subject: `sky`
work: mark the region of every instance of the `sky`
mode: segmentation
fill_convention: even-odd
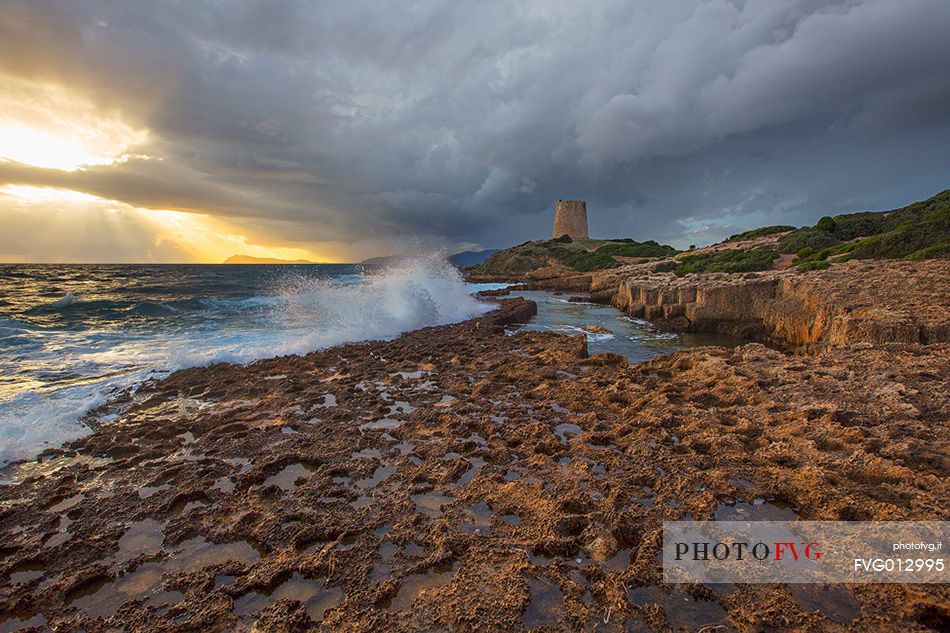
[[[770,224],[806,225],[830,213],[897,208],[950,187],[950,5],[947,0],[588,0],[373,1],[321,2],[259,0],[181,1],[3,0],[0,4],[0,262],[219,262],[234,254],[334,262],[402,252],[496,248],[549,236],[556,199],[587,199],[591,237],[653,239],[680,247],[712,243],[742,230]]]

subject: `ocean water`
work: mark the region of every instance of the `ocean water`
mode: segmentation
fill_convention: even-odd
[[[474,298],[474,291],[501,287],[505,284],[469,284],[444,259],[423,257],[407,267],[369,272],[356,265],[0,265],[0,467],[92,432],[82,416],[123,389],[181,368],[221,361],[242,363],[285,354],[300,354],[348,342],[393,338],[408,330],[465,320],[491,310],[492,304]],[[631,319],[609,306],[569,302],[566,295],[520,291],[512,293],[536,300],[540,314],[523,328],[575,334],[594,324],[610,332],[587,332],[590,352],[613,351],[626,354],[634,363],[693,345],[737,343],[724,337],[657,333],[647,322]]]
[[[474,288],[443,260],[423,259],[409,267],[368,273],[356,265],[0,265],[0,466],[15,460],[31,458],[44,449],[91,432],[81,417],[121,389],[180,368],[219,361],[242,362],[285,354],[303,353],[347,342],[391,338],[411,329],[465,320],[492,308],[470,295]]]

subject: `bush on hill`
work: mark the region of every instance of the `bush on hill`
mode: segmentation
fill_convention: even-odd
[[[949,241],[921,249],[907,256],[906,259],[918,261],[922,260],[935,258],[944,255],[950,255],[950,241]]]
[[[834,217],[835,228],[833,232],[817,231],[828,237],[814,240],[816,229],[799,230],[783,239],[790,238],[781,249],[788,252],[800,243],[807,243],[797,250],[796,264],[828,260],[843,261],[850,259],[882,259],[905,258],[919,260],[945,255],[950,247],[950,191],[946,191],[932,198],[889,213],[860,213]]]
[[[795,230],[796,227],[785,225],[775,225],[771,226],[763,227],[730,236],[726,241],[728,242],[751,239],[763,236]]]
[[[839,241],[831,233],[811,228],[799,229],[781,238],[778,244],[779,251],[785,253],[796,253],[802,250],[807,249],[814,251],[837,244]]]
[[[745,272],[766,270],[772,268],[772,262],[779,256],[777,252],[767,248],[757,248],[753,249],[737,249],[683,256],[673,263],[672,270],[678,277],[692,273],[724,272],[729,273]]]
[[[887,213],[862,212],[822,218],[814,227],[804,227],[782,237],[779,242],[779,251],[787,253],[799,253],[799,260],[816,259],[824,249],[833,248],[824,256],[845,255],[847,259],[884,258],[906,257],[928,247],[938,245],[948,240],[947,215],[950,204],[950,189],[928,199]],[[811,248],[814,253],[802,256],[801,250]],[[858,245],[845,247],[843,243],[853,243]]]
[[[597,252],[591,252],[580,250],[570,250],[562,248],[555,248],[550,252],[559,262],[572,269],[581,272],[587,272],[600,269],[613,268],[621,265],[613,257]]]
[[[802,271],[806,271],[819,270],[826,269],[830,267],[830,262],[823,260],[818,261],[810,261],[802,263],[797,265],[797,268]]]
[[[778,239],[778,252],[797,254],[794,264],[804,271],[826,268],[830,262],[854,259],[906,258],[915,260],[947,256],[950,252],[950,189],[930,198],[887,213],[863,212],[824,217],[813,226],[796,229],[782,225],[764,227],[732,236],[727,242],[785,232]],[[613,257],[646,258],[664,258],[678,253],[675,248],[652,241],[638,242],[630,238],[607,240],[572,240],[568,235],[557,238],[523,243],[495,254],[483,263],[467,270],[477,274],[518,276],[557,262],[579,273],[621,266]],[[773,248],[762,247],[753,249],[734,249],[719,252],[681,255],[679,259],[657,262],[655,271],[672,271],[679,275],[704,272],[744,272],[770,269],[778,254]]]
[[[624,240],[609,243],[599,247],[595,252],[603,255],[629,257],[663,257],[671,255],[677,252],[673,247],[666,245],[661,245],[652,240],[640,243]]]

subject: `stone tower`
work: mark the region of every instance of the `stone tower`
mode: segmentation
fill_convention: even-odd
[[[557,238],[566,234],[575,239],[589,239],[586,200],[558,200],[556,205],[553,232],[552,238]]]

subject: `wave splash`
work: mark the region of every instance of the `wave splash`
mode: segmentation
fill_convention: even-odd
[[[63,297],[59,299],[48,304],[50,308],[62,308],[67,307],[77,302],[78,300],[75,294],[71,292],[67,292]]]
[[[456,269],[440,258],[418,258],[403,267],[386,269],[368,277],[361,284],[343,284],[328,280],[296,280],[285,283],[273,314],[274,322],[287,331],[299,332],[301,336],[287,341],[282,353],[301,353],[351,341],[392,338],[402,333],[419,328],[462,321],[490,310],[492,305],[476,300]]]
[[[91,432],[79,419],[86,411],[106,401],[111,394],[152,377],[159,377],[177,369],[222,361],[244,363],[267,357],[308,352],[350,342],[389,339],[418,328],[461,321],[489,311],[493,306],[475,299],[458,271],[442,258],[421,257],[396,268],[377,271],[362,277],[347,276],[339,278],[282,277],[270,289],[274,294],[207,301],[205,318],[186,327],[171,328],[164,325],[148,332],[118,328],[47,332],[43,345],[19,350],[22,355],[14,368],[27,377],[24,390],[0,392],[0,467],[12,461],[31,458],[46,448]],[[35,375],[71,375],[71,380],[36,387]],[[82,297],[65,296],[59,307],[81,303]]]

